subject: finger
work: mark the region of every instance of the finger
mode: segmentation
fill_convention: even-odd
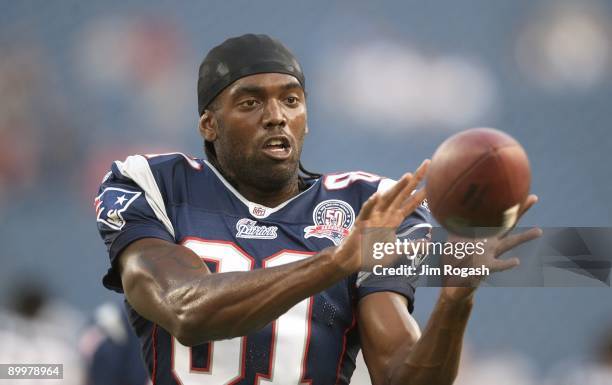
[[[421,188],[411,195],[410,199],[406,202],[404,204],[400,209],[401,213],[404,218],[411,214],[423,201],[426,197],[426,193],[424,188]]]
[[[537,203],[538,199],[537,195],[533,194],[530,194],[526,199],[521,208],[519,212],[517,222],[533,205]]]
[[[428,159],[426,158],[420,165],[415,172],[415,176],[416,176],[420,179],[422,179],[426,174],[430,163],[431,163],[430,159]]]
[[[511,227],[510,227],[497,237],[501,239],[506,237],[515,229],[524,213],[528,211],[538,200],[538,197],[534,194],[530,194],[521,205],[519,209],[515,220]]]
[[[411,195],[413,195],[414,191],[423,179],[427,171],[428,166],[430,162],[429,159],[425,159],[417,169],[414,174],[413,178],[409,182],[397,196],[391,204],[389,209],[399,209],[405,206],[408,200],[411,199]]]
[[[380,203],[381,197],[379,193],[375,193],[369,197],[361,209],[358,216],[358,219],[362,221],[367,220],[370,216],[375,207]]]
[[[491,266],[491,270],[494,272],[498,272],[508,270],[514,268],[519,265],[520,265],[520,261],[518,258],[514,257],[513,258],[496,260]]]
[[[497,252],[498,256],[515,247],[522,244],[537,238],[542,235],[542,230],[539,228],[533,228],[518,234],[510,235],[501,240],[498,245]]]

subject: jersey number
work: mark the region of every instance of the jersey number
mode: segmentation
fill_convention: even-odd
[[[293,384],[300,385],[309,383],[304,379],[306,367],[306,358],[310,336],[310,316],[313,298],[311,297],[297,304],[272,323],[272,338],[270,350],[270,361],[268,374],[256,374],[255,384]],[[172,348],[173,352],[172,369],[175,378],[183,385],[197,385],[205,383],[210,385],[235,384],[245,377],[245,363],[246,337],[241,337],[209,343],[208,364],[206,368],[194,368],[192,364],[192,349],[180,343],[172,336]],[[218,266],[217,273],[248,271],[254,269],[254,259],[231,242],[211,241],[190,238],[182,244],[194,251],[202,260],[215,262]],[[313,254],[311,253],[285,250],[266,258],[263,262],[264,268],[277,266],[301,260]]]
[[[377,175],[361,171],[354,172],[350,172],[330,175],[325,176],[323,183],[327,190],[337,190],[346,188],[353,183],[358,181],[375,182],[381,179],[381,177]]]

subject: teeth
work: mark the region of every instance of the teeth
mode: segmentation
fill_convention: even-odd
[[[272,139],[274,140],[270,140],[266,145],[266,147],[280,147],[285,148],[286,146],[285,142],[279,139]]]

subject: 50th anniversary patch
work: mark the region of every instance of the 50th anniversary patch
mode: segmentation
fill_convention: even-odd
[[[307,226],[304,230],[305,233],[304,238],[314,237],[319,238],[326,238],[330,240],[337,246],[348,234],[355,220],[355,214],[353,208],[347,203],[341,200],[332,199],[323,201],[316,206],[313,212],[313,226]]]

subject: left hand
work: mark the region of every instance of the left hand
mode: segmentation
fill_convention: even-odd
[[[511,229],[500,235],[484,240],[484,252],[468,255],[461,259],[451,256],[442,259],[444,264],[450,264],[456,267],[460,267],[464,268],[485,266],[489,269],[491,273],[503,271],[511,269],[519,265],[521,261],[516,257],[505,259],[498,259],[502,254],[522,244],[542,236],[542,230],[538,228],[534,228],[517,234],[510,235]],[[449,300],[459,300],[468,299],[472,297],[480,282],[486,276],[472,276],[465,278],[457,276],[453,276],[446,279],[441,292],[442,297]],[[530,194],[521,206],[517,221],[536,203],[538,199],[536,195]],[[462,239],[452,236],[449,240],[454,242],[463,241],[473,241],[475,240]]]

